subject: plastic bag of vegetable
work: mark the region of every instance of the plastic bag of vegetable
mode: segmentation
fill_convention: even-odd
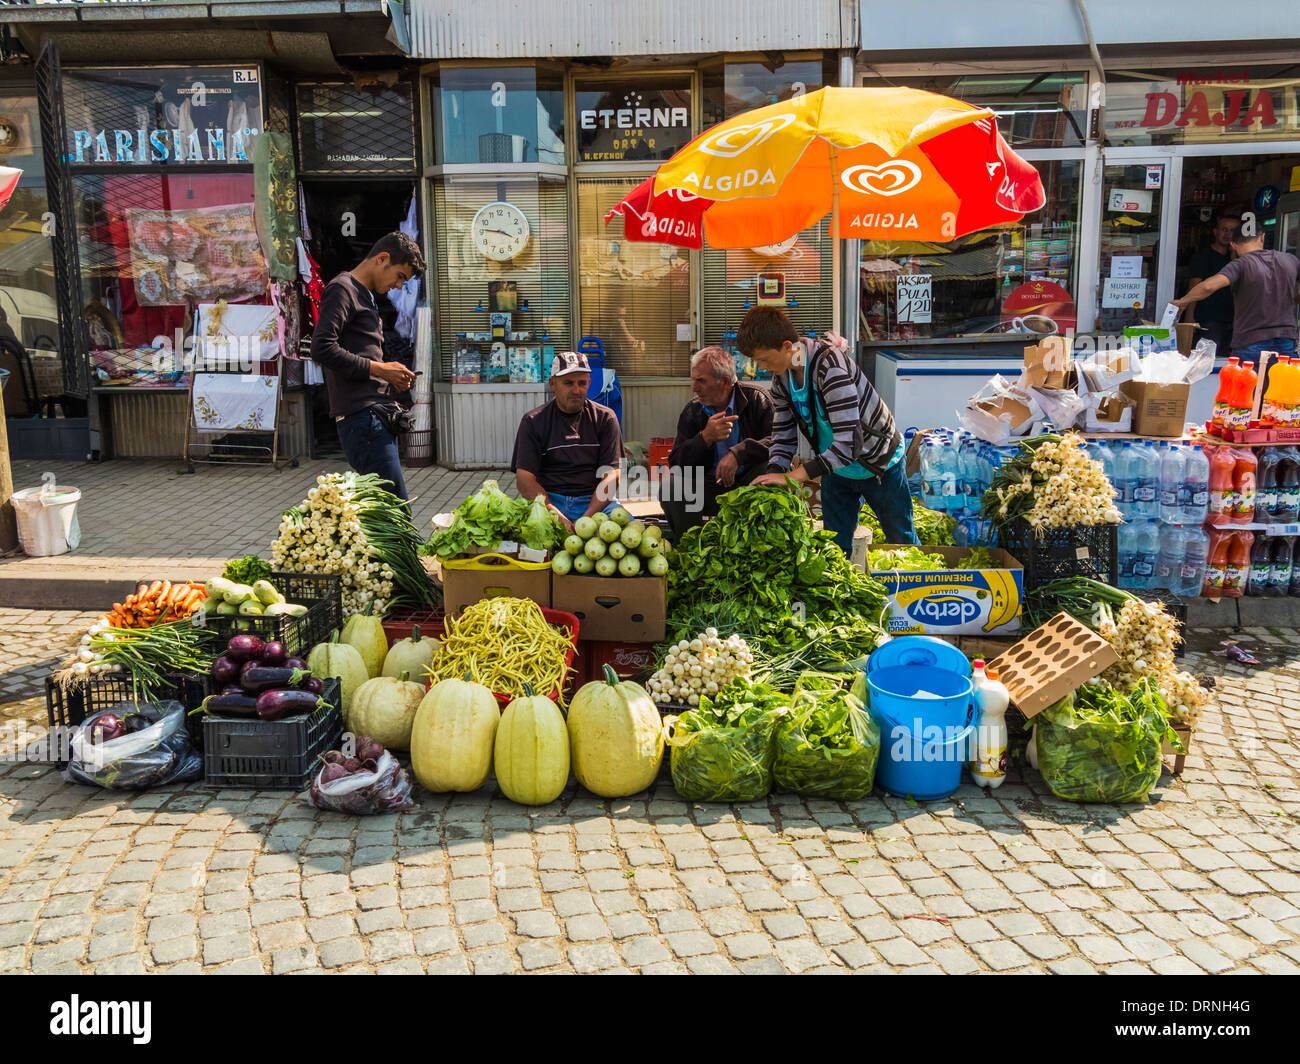
[[[117,790],[138,790],[200,778],[202,774],[202,759],[193,746],[185,727],[185,709],[178,701],[165,701],[157,703],[125,702],[90,717],[79,726],[71,741],[71,757],[62,774],[65,780]]]
[[[863,798],[871,794],[880,747],[880,732],[859,698],[851,694],[845,683],[852,681],[851,673],[834,676],[810,672],[799,679],[789,717],[777,726],[773,778],[780,789],[804,796],[851,800]]]
[[[690,801],[748,802],[765,797],[771,789],[774,752],[773,737],[778,721],[789,711],[790,698],[765,685],[752,685],[742,677],[732,682],[719,695],[702,697],[699,707],[665,720],[671,754],[670,761],[674,787],[681,797]]]
[[[1106,684],[1089,683],[1040,712],[1031,723],[1037,726],[1038,769],[1053,793],[1064,800],[1121,804],[1146,802],[1162,771],[1162,745],[1167,737],[1177,744],[1178,740],[1168,724],[1165,704],[1149,680],[1144,678],[1127,697]]]
[[[410,778],[398,762],[376,742],[363,736],[357,742],[357,758],[347,759],[337,750],[324,755],[326,761],[311,784],[309,793],[311,802],[318,808],[354,815],[376,815],[408,809],[414,805]],[[374,757],[374,749],[368,750],[362,748],[367,742],[380,752],[378,757]]]

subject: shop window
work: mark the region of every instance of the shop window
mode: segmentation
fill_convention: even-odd
[[[183,167],[252,164],[252,140],[263,130],[259,67],[244,68],[212,67],[77,69],[65,71],[62,90],[65,110],[67,159],[74,165],[96,167],[129,166]]]
[[[438,306],[438,358],[440,379],[472,383],[533,383],[533,368],[549,366],[544,357],[572,347],[569,242],[567,191],[564,181],[530,177],[500,181],[485,177],[454,177],[433,183],[435,279],[430,280]],[[504,346],[495,349],[497,370],[493,373],[494,342]],[[509,316],[493,325],[493,313]]]
[[[702,256],[704,294],[702,309],[704,344],[729,344],[745,314],[754,305],[775,305],[784,310],[801,334],[818,335],[833,327],[834,259],[834,245],[829,235],[829,217],[820,223],[777,245],[755,249],[705,249]]]
[[[304,174],[412,174],[416,168],[416,157],[412,87],[405,81],[388,86],[377,82],[368,84],[298,84],[297,106],[300,172]]]
[[[1108,70],[1105,118],[1106,143],[1111,147],[1300,139],[1300,76],[1294,63],[1284,67],[1228,66],[1210,70],[1182,69],[1150,71]]]
[[[689,252],[669,245],[629,241],[624,238],[624,220],[620,215],[606,227],[603,216],[637,186],[639,178],[581,178],[578,189],[581,334],[600,337],[609,367],[625,376],[688,376],[691,344],[677,340],[677,325],[690,323],[691,279]]]
[[[17,352],[0,346],[0,366],[12,373],[4,394],[5,409],[11,414],[35,413],[42,400],[64,393],[62,363],[58,355],[59,333],[52,242],[50,236],[37,98],[33,95],[0,95],[0,164],[24,171],[7,205],[0,212],[0,338],[16,341],[26,352],[33,374],[20,373]]]
[[[836,85],[833,57],[785,57],[778,53],[760,60],[745,62],[726,61],[704,68],[702,76],[703,127],[707,128],[741,113],[815,91],[827,85]]]
[[[434,94],[436,162],[440,164],[467,164],[534,163],[560,165],[565,164],[563,79],[560,73],[530,66],[495,68],[463,68],[443,66],[439,72]]]
[[[575,85],[578,163],[659,161],[667,159],[692,138],[690,78],[643,75],[632,78],[578,80]]]
[[[1070,160],[1035,163],[1043,179],[1047,204],[1018,223],[987,229],[948,243],[864,241],[862,247],[860,334],[864,340],[884,341],[1000,334],[1044,334],[1075,329],[1075,300],[1077,292],[1079,204],[1082,162]]]
[[[953,98],[994,111],[1003,138],[1014,148],[1057,147],[1081,147],[1086,143],[1088,128],[1087,86],[1084,73],[1026,73],[1002,75],[945,75],[927,79],[907,79],[907,85]],[[864,84],[874,86],[896,84],[885,79],[867,79]]]
[[[154,357],[160,345],[177,354],[176,337],[189,338],[197,305],[219,301],[265,303],[269,276],[254,221],[255,184],[252,173],[214,174],[77,175],[73,182],[84,312],[89,338],[92,370],[100,384],[151,385],[179,383],[184,364]]]

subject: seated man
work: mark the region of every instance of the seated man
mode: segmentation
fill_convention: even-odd
[[[756,384],[737,381],[733,357],[718,346],[706,347],[693,356],[691,370],[693,399],[682,411],[669,461],[675,472],[675,483],[702,488],[703,498],[683,498],[687,491],[675,491],[672,498],[662,502],[674,538],[718,512],[718,495],[737,485],[748,483],[766,467],[775,409],[766,389]]]
[[[617,506],[615,495],[623,452],[621,430],[613,410],[587,399],[591,373],[586,356],[572,351],[558,354],[551,365],[549,384],[554,400],[525,414],[521,420],[511,464],[520,496],[531,500],[540,496],[571,533],[577,519]]]

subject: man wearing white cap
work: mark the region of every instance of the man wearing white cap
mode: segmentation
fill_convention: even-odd
[[[575,521],[614,506],[623,448],[621,432],[615,412],[586,398],[592,372],[586,357],[580,353],[566,352],[557,355],[551,365],[549,383],[554,399],[522,416],[511,464],[521,497],[532,500],[540,496],[571,532]]]

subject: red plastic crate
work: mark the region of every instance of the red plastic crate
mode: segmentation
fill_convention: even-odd
[[[654,649],[657,644],[652,642],[616,642],[589,640],[582,640],[578,645],[578,653],[575,665],[575,673],[580,685],[603,679],[603,667],[609,664],[622,679],[630,679],[651,667],[654,661]]]
[[[382,626],[387,636],[390,649],[395,642],[412,636],[414,627],[419,625],[423,636],[441,640],[445,633],[444,622],[445,616],[442,608],[433,610],[411,610],[395,611],[383,619]]]

